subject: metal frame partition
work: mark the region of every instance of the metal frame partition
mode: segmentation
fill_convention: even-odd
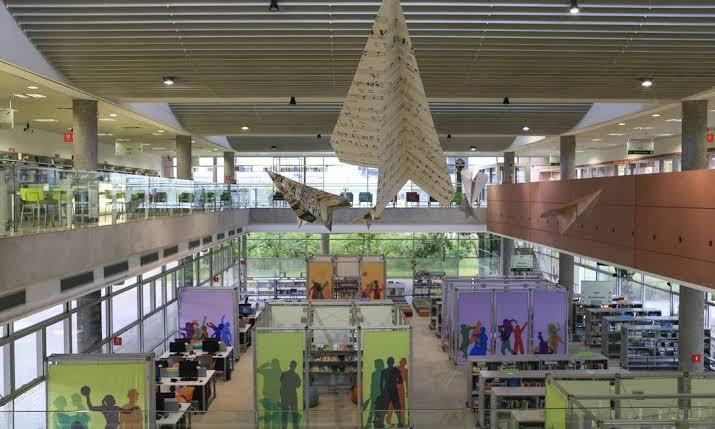
[[[155,390],[155,353],[142,354],[120,353],[118,354],[54,354],[45,358],[45,374],[49,374],[48,371],[50,365],[60,365],[71,362],[94,363],[97,365],[105,365],[126,362],[143,362],[145,369],[144,379],[145,385],[145,397],[140,399],[145,403],[143,409],[144,415],[143,419],[147,428],[152,428],[156,427],[156,406],[154,394]],[[46,401],[46,420],[48,428],[52,428],[52,417],[53,413],[50,409],[51,400],[50,395],[50,383],[53,381],[48,377],[47,381],[48,385],[45,393]],[[78,385],[86,382],[77,380]],[[82,410],[72,410],[75,412],[82,412]]]

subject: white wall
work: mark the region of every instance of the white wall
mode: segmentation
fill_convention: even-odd
[[[626,155],[626,148],[624,143],[624,145],[602,150],[592,151],[587,151],[576,154],[576,166],[584,165],[599,164],[621,160],[644,158],[644,155]],[[681,136],[672,136],[674,137],[660,138],[655,140],[655,151],[654,155],[661,155],[681,152]]]
[[[34,133],[25,133],[20,125],[12,129],[0,129],[0,150],[5,151],[12,147],[19,153],[29,153],[34,155],[53,156],[57,154],[62,158],[71,159],[74,145],[63,143],[63,134],[34,129]],[[99,163],[105,162],[116,165],[154,170],[161,174],[161,156],[156,154],[143,154],[127,156],[115,156],[114,144],[100,143],[99,152]]]

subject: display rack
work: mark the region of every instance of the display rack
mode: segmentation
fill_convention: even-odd
[[[510,413],[511,410],[520,409],[540,409],[545,407],[545,388],[543,387],[493,387],[490,399],[490,406],[489,413],[484,415],[489,417],[484,423],[483,428],[487,428],[498,427],[498,413]]]
[[[306,295],[306,280],[301,278],[263,278],[259,279],[248,280],[248,284],[247,291],[242,292],[242,296],[252,297],[257,301],[263,301],[273,299],[303,299]]]
[[[441,295],[437,297],[430,297],[430,321],[429,325],[430,329],[434,330],[437,337],[441,337],[441,317],[442,313],[441,309],[442,303]]]
[[[621,329],[621,343],[620,366],[627,369],[661,370],[678,369],[679,365],[679,335],[677,326],[657,326],[623,325]],[[711,356],[710,343],[710,330],[705,328],[705,356]]]
[[[418,270],[413,272],[413,296],[420,297],[429,297],[434,296],[437,292],[441,293],[441,289],[446,272],[433,272],[425,270]]]
[[[603,317],[623,315],[626,316],[661,316],[661,310],[640,308],[641,304],[634,304],[628,307],[613,307],[591,308],[586,309],[585,326],[585,334],[584,341],[587,346],[595,346],[600,347],[602,342],[601,336],[602,334],[602,329],[601,325]]]
[[[333,277],[333,299],[346,300],[357,299],[360,295],[360,277]]]
[[[572,342],[581,342],[585,340],[585,325],[586,313],[587,309],[592,308],[599,308],[602,306],[596,305],[587,305],[577,302],[572,303],[573,308],[572,333]]]
[[[349,388],[356,384],[356,379],[358,364],[358,351],[356,347],[356,343],[348,343],[346,344],[335,344],[331,345],[319,344],[313,344],[310,349],[309,362],[309,372],[311,376],[311,385],[317,387],[325,387],[331,390],[335,390]]]
[[[678,324],[678,318],[667,316],[655,316],[635,317],[623,315],[611,316],[603,317],[601,325],[602,329],[601,340],[601,353],[610,358],[618,358],[621,353],[621,327],[627,325],[633,326],[637,325],[670,327]]]

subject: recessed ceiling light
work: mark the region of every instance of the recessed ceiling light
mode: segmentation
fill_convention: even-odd
[[[602,139],[599,138],[595,138],[591,140],[594,142],[598,142],[602,140]]]
[[[576,150],[575,152],[578,153],[582,153],[586,151],[582,150]]]
[[[527,132],[531,129],[527,126],[524,126],[522,129],[523,131]]]
[[[152,147],[152,150],[164,150],[167,148],[165,147]]]
[[[616,143],[609,143],[608,146],[618,146],[618,144]]]
[[[101,136],[113,136],[113,134],[109,133],[99,133],[96,135]]]
[[[651,130],[655,128],[653,127],[635,127],[632,129],[637,130]]]
[[[13,96],[24,99],[30,98],[29,97],[23,94],[13,94]]]
[[[111,113],[107,116],[112,117],[116,117],[119,116],[115,113]]]
[[[670,137],[674,135],[675,134],[669,133],[664,133],[662,134],[657,134],[656,137]]]
[[[161,129],[156,131],[158,132],[156,133],[164,133],[165,131]]]
[[[211,149],[214,151],[218,151],[219,150],[215,148]]]
[[[160,133],[150,133],[154,136],[162,136],[162,134]]]
[[[162,78],[162,83],[168,86],[171,86],[175,84],[175,78],[173,77],[166,76]]]
[[[57,122],[57,120],[56,119],[44,118],[41,118],[37,119],[33,119],[33,121],[38,122]]]
[[[672,122],[681,123],[682,121],[682,119],[678,118],[673,118],[665,120],[665,122]]]
[[[40,88],[37,86],[31,85],[33,86],[28,86],[27,89],[32,90],[36,90]]]
[[[625,122],[621,122],[617,124],[620,126],[624,126],[627,124]]]
[[[654,83],[652,79],[642,79],[641,82],[642,87],[648,88],[653,86]]]
[[[192,143],[196,143],[196,141],[192,139],[191,142]]]
[[[116,120],[112,118],[99,118],[98,121],[105,122],[115,122]]]
[[[659,117],[662,115],[658,113],[655,113],[650,116],[655,117]]]
[[[574,15],[580,13],[580,9],[578,5],[577,0],[571,0],[570,3],[570,7],[569,12]]]
[[[240,128],[244,131],[248,130],[250,128],[247,126],[243,126]]]
[[[470,151],[476,151],[476,147],[474,146],[470,146]]]
[[[609,133],[608,136],[624,136],[624,134],[620,133]]]
[[[128,138],[118,138],[114,141],[119,142],[127,142],[131,140]]]
[[[46,98],[46,96],[41,94],[33,93],[27,93],[26,95],[29,97],[37,99],[41,99]]]

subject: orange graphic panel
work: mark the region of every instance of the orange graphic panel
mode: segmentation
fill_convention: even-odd
[[[384,261],[361,261],[360,267],[361,275],[361,295],[364,297],[377,300],[385,298],[385,265]]]
[[[333,286],[332,282],[333,276],[333,265],[332,261],[309,261],[308,264],[307,295],[308,299],[331,299]]]

